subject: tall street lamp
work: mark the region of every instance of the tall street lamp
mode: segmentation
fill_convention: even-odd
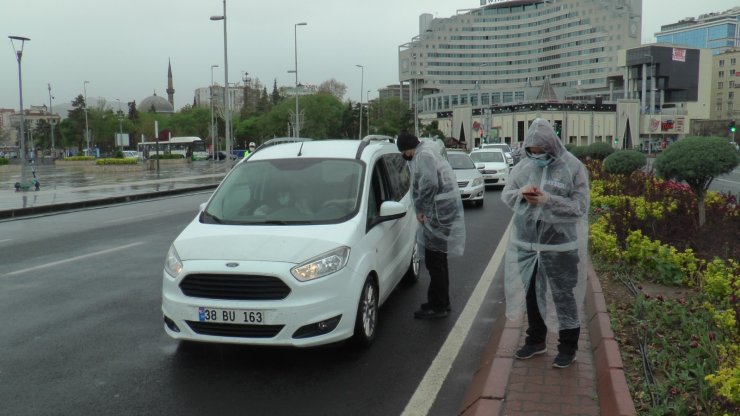
[[[23,110],[22,81],[22,75],[21,65],[23,49],[25,41],[30,41],[30,38],[18,36],[9,36],[16,55],[18,67],[19,98],[20,100],[20,149],[22,166],[21,171],[21,179],[25,184],[25,163],[27,156],[25,148],[25,136],[24,125],[25,123]],[[20,42],[20,48],[16,48],[15,45],[14,40]]]
[[[49,101],[50,105],[49,106],[49,120],[51,136],[51,155],[53,160],[55,157],[55,152],[54,129],[54,123],[52,107],[52,101],[54,97],[52,96],[50,83],[48,83]]]
[[[88,107],[86,89],[86,85],[91,82],[87,81],[83,81],[84,103],[85,126],[85,134],[86,144],[87,148],[85,154],[88,155],[91,150],[90,147],[90,141],[88,123]]]
[[[227,35],[226,0],[223,0],[223,15],[219,16],[211,16],[209,20],[216,21],[223,20],[224,52],[224,108],[225,130],[225,149],[227,157],[227,164],[231,167],[231,156],[232,150],[231,135],[231,119],[229,106],[228,91],[228,60]]]
[[[216,160],[217,150],[217,134],[215,126],[214,116],[213,93],[213,83],[214,85],[213,76],[213,69],[219,67],[219,65],[211,65],[211,81],[209,91],[209,99],[211,114],[211,128],[212,152],[212,156],[214,161]]]
[[[294,24],[294,57],[295,87],[295,92],[295,124],[294,133],[296,138],[300,137],[300,122],[299,105],[298,82],[298,75],[297,52],[297,26],[305,26],[308,24],[306,22],[302,22]]]
[[[118,114],[117,114],[119,122],[119,139],[118,139],[120,143],[121,151],[123,151],[123,135],[122,126],[123,116],[123,112],[121,108],[121,104],[120,99],[116,99],[118,102]]]
[[[368,135],[371,134],[370,129],[370,95],[371,91],[367,91],[365,97],[368,103],[368,107],[367,124],[367,133]]]
[[[364,88],[364,66],[358,64],[355,66],[361,69],[361,79],[360,98],[359,107],[360,111],[359,124],[358,141],[362,139],[362,124],[363,102],[363,96],[362,92]]]

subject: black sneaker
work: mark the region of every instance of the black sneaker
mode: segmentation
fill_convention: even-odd
[[[418,319],[436,319],[443,318],[448,316],[448,311],[443,309],[443,310],[426,309],[421,309],[414,312],[414,317]]]
[[[420,305],[421,310],[430,310],[435,308],[428,302],[426,302]],[[449,312],[451,309],[450,305],[449,304],[443,309]]]
[[[514,357],[518,359],[528,359],[536,355],[543,354],[547,352],[547,348],[545,343],[541,343],[537,344],[526,344],[522,347],[515,353]]]
[[[559,353],[554,360],[552,366],[555,368],[565,368],[569,367],[572,363],[576,361],[576,354],[571,354]]]

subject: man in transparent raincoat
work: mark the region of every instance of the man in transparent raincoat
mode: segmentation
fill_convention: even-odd
[[[416,136],[402,131],[397,140],[397,146],[406,160],[410,161],[412,180],[412,196],[415,206],[417,218],[421,225],[417,234],[417,242],[422,250],[426,267],[430,276],[430,282],[427,294],[427,301],[413,315],[419,319],[432,319],[446,317],[450,310],[448,256],[462,256],[465,244],[465,230],[462,201],[454,172],[445,158],[441,155],[439,147],[432,143],[421,143]]]
[[[586,281],[589,196],[588,174],[584,165],[564,147],[548,120],[535,119],[526,134],[523,147],[526,156],[512,170],[500,197],[514,211],[511,233],[507,248],[505,264],[505,288],[508,319],[519,319],[526,305],[528,325],[525,345],[514,354],[517,359],[526,359],[546,352],[546,337],[548,328],[558,331],[558,353],[552,367],[565,368],[575,361],[580,331],[580,311],[585,293]]]

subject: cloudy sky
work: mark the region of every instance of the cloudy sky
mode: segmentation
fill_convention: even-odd
[[[85,80],[88,97],[103,97],[117,109],[117,99],[124,103],[134,100],[139,102],[153,93],[166,97],[168,59],[172,63],[176,110],[193,101],[194,89],[209,86],[211,78],[211,65],[220,65],[213,72],[214,80],[223,86],[223,24],[208,17],[223,14],[223,0],[2,0],[0,23],[5,46],[0,49],[0,108],[19,108],[17,62],[8,35],[27,37],[22,62],[24,106],[49,104],[48,83],[52,84],[53,105],[69,101],[82,92]],[[478,7],[480,0],[315,0],[309,1],[227,0],[229,82],[240,81],[244,72],[271,88],[275,79],[279,85],[293,85],[294,75],[286,72],[294,67],[294,23],[307,22],[297,28],[299,82],[315,85],[333,78],[349,86],[345,99],[356,101],[370,91],[370,98],[377,98],[377,88],[398,83],[397,49],[418,33],[418,16],[428,12],[437,17],[450,17],[459,10]],[[643,0],[643,43],[652,42],[661,25],[709,12],[723,11],[738,5],[737,0],[713,0],[698,2],[667,0]],[[364,72],[355,65],[364,65]]]

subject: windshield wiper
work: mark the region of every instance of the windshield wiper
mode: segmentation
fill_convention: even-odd
[[[223,222],[220,218],[204,211],[203,211],[202,215],[201,222],[208,223],[213,223],[222,224]]]

